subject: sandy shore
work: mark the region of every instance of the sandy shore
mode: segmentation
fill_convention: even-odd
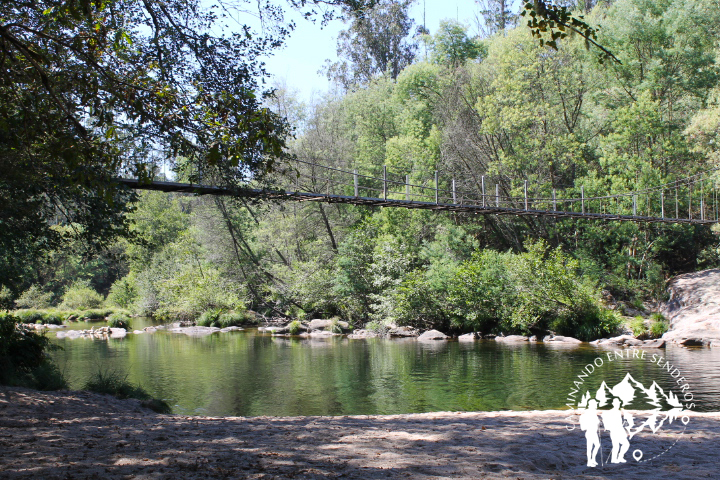
[[[635,479],[720,478],[720,414],[692,414],[689,427],[668,454],[652,462],[591,468],[585,467],[585,442],[581,432],[567,432],[566,412],[550,411],[537,412],[437,413],[387,416],[214,418],[159,415],[140,407],[138,402],[82,392],[48,393],[0,386],[0,478],[65,479],[291,478],[306,479],[339,478],[367,479],[382,478],[592,479],[609,478]]]

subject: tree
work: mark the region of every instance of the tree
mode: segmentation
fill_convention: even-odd
[[[415,57],[417,45],[406,40],[414,22],[407,13],[413,0],[381,0],[372,9],[354,14],[349,29],[339,32],[337,54],[343,60],[327,66],[327,77],[337,82],[347,89],[355,85],[364,84],[379,75],[386,74],[395,79],[405,66],[409,65]]]
[[[19,264],[47,248],[57,246],[68,236],[52,225],[69,225],[73,236],[93,247],[107,245],[116,235],[129,233],[126,215],[132,195],[111,180],[125,172],[145,179],[153,176],[159,163],[173,164],[180,157],[188,167],[190,181],[213,176],[235,186],[250,179],[260,181],[273,165],[273,160],[283,156],[287,126],[283,119],[263,106],[264,93],[259,93],[258,81],[265,73],[257,57],[280,45],[292,26],[284,24],[281,7],[268,1],[259,6],[264,34],[256,34],[251,25],[241,25],[238,32],[217,35],[232,12],[230,5],[192,0],[90,0],[68,1],[42,0],[33,2],[11,1],[0,3],[0,273],[0,284],[10,284],[18,278]],[[332,0],[323,3],[359,8],[363,2]],[[320,3],[289,0],[294,7]]]
[[[476,4],[481,8],[479,12],[482,19],[478,19],[479,28],[486,36],[490,36],[499,31],[503,31],[509,28],[514,27],[517,22],[518,16],[510,11],[511,3],[507,0],[476,0]]]
[[[432,60],[436,63],[446,64],[455,67],[459,66],[469,59],[477,59],[482,53],[482,48],[480,44],[473,39],[469,38],[467,34],[467,28],[459,23],[452,21],[443,20],[440,23],[437,33],[431,37],[426,37],[432,51]]]

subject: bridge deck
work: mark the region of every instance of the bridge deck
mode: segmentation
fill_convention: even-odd
[[[645,223],[715,224],[716,220],[704,219],[697,219],[624,215],[604,213],[527,209],[491,206],[489,205],[440,203],[379,198],[295,191],[278,191],[248,188],[235,190],[221,187],[181,183],[154,181],[150,183],[140,183],[135,179],[119,178],[118,182],[133,189],[152,190],[166,192],[190,193],[200,195],[219,195],[282,200],[307,201],[388,207],[422,209],[490,215],[541,216],[557,218],[592,219],[610,221],[629,221]]]

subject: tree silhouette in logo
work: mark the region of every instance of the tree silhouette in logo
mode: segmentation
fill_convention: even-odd
[[[625,455],[630,446],[630,440],[646,427],[655,435],[665,423],[670,424],[686,411],[676,395],[671,391],[666,392],[654,381],[648,389],[628,373],[623,380],[610,388],[604,381],[593,396],[589,390],[584,393],[577,408],[581,411],[580,426],[585,433],[587,444],[587,465],[591,467],[597,466],[597,454],[602,448],[599,435],[600,417],[605,431],[609,432],[612,445],[612,451],[609,457],[610,463],[625,463]],[[626,407],[645,412],[645,416],[639,414],[637,419]],[[634,450],[633,456],[638,462],[642,457],[642,451]],[[609,405],[613,405],[610,409],[598,410]]]

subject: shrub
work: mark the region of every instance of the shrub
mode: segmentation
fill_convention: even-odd
[[[288,330],[289,334],[294,335],[298,335],[300,332],[301,326],[301,322],[298,320],[293,320],[288,326]]]
[[[14,294],[9,288],[4,285],[0,286],[0,310],[9,310],[13,308],[14,302]]]
[[[630,322],[629,326],[632,331],[633,335],[637,337],[641,336],[647,333],[647,329],[644,318],[639,316],[633,318]]]
[[[234,311],[230,312],[227,312],[220,315],[218,320],[220,328],[224,328],[232,326],[239,326],[246,323],[247,317],[246,312],[241,312]]]
[[[18,308],[35,309],[45,309],[50,307],[51,305],[53,294],[50,292],[43,292],[40,286],[36,285],[33,285],[22,293],[15,302],[15,304]]]
[[[215,327],[219,326],[219,318],[222,313],[222,309],[212,309],[203,312],[198,319],[196,323],[200,326],[211,327]]]
[[[159,413],[171,413],[171,408],[165,401],[153,398],[140,386],[134,385],[127,380],[127,375],[122,374],[117,371],[105,370],[100,370],[92,375],[84,385],[84,389],[95,393],[111,395],[119,399],[123,399],[134,398],[142,401],[142,405]]]
[[[343,333],[342,328],[339,324],[338,317],[334,317],[330,319],[330,323],[326,329],[332,333],[338,334],[342,334]]]
[[[46,336],[26,327],[18,324],[19,318],[9,314],[0,314],[0,384],[33,388],[43,390],[52,390],[66,388],[67,383],[63,375],[51,360],[47,353],[50,349],[59,348],[51,344]]]
[[[116,306],[121,308],[128,309],[133,305],[138,295],[137,292],[137,287],[134,278],[129,275],[114,282],[110,289],[106,300],[108,304]]]
[[[130,320],[129,316],[122,313],[112,313],[108,318],[108,326],[112,328],[122,328],[126,330],[130,330]]]
[[[16,319],[19,319],[20,323],[24,323],[31,324],[36,323],[41,320],[41,324],[44,318],[44,313],[36,310],[19,310],[15,312]]]
[[[63,300],[60,306],[63,309],[71,310],[76,309],[93,309],[101,307],[104,301],[103,297],[94,290],[87,281],[78,281],[68,287],[63,297]]]
[[[43,317],[43,321],[45,324],[58,325],[62,325],[64,320],[63,316],[56,312],[45,312]]]
[[[658,313],[653,313],[651,316],[652,322],[649,329],[649,332],[652,338],[660,338],[665,333],[669,330],[669,323],[662,314]]]

